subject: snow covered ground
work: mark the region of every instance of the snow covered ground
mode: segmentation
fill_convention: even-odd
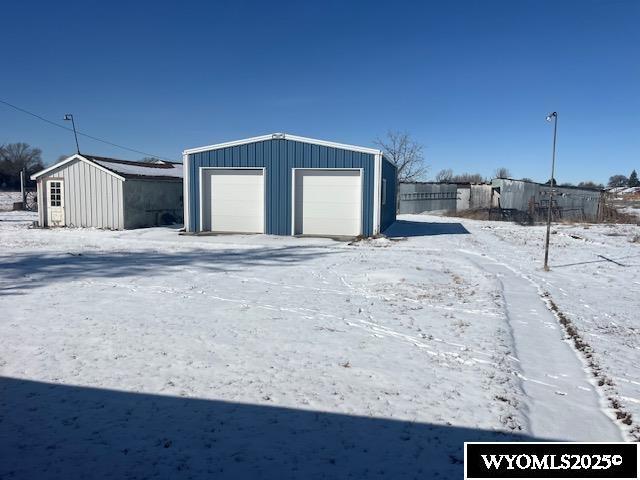
[[[19,192],[0,191],[0,211],[8,211],[13,209],[13,203],[22,201],[21,193]]]
[[[629,206],[621,209],[619,210],[623,213],[624,213],[638,217],[640,221],[640,208],[633,206]]]
[[[636,226],[554,226],[550,273],[541,270],[543,228],[426,216],[405,216],[389,231],[397,240],[379,239],[350,244],[321,239],[256,236],[180,236],[169,227],[120,232],[79,229],[40,230],[28,228],[34,213],[0,213],[0,375],[0,478],[56,477],[71,478],[97,474],[114,478],[163,477],[271,478],[376,477],[450,477],[462,474],[462,441],[519,438],[602,440],[632,439],[640,411],[640,329],[637,314],[640,296],[640,228]],[[550,306],[577,329],[589,349],[577,352]]]

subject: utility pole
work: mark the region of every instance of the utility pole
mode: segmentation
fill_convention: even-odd
[[[78,154],[80,154],[79,145],[77,135],[73,114],[66,114],[65,113],[64,118],[65,121],[69,121],[69,119],[72,123],[73,130],[76,144],[76,149]]]
[[[549,195],[549,199],[547,223],[545,245],[544,268],[545,271],[549,271],[548,260],[550,236],[550,231],[552,215],[552,204],[555,185],[555,176],[554,172],[555,168],[556,144],[557,132],[557,122],[558,116],[557,112],[552,112],[545,118],[549,122],[554,121],[553,145],[552,152],[552,159],[551,174]]]

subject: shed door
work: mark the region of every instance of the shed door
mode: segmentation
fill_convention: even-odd
[[[46,180],[46,198],[47,220],[47,226],[52,227],[65,225],[64,204],[64,183],[60,180]]]
[[[295,186],[295,234],[313,235],[354,236],[361,234],[362,214],[362,183],[360,170],[345,170],[301,169],[296,171]]]
[[[210,193],[211,231],[218,232],[251,233],[264,233],[264,177],[262,169],[211,169],[210,174]]]

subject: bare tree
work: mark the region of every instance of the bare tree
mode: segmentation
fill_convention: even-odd
[[[436,182],[444,183],[448,183],[452,182],[453,178],[453,173],[452,169],[443,169],[438,172],[435,177]]]
[[[601,184],[596,183],[592,181],[582,181],[578,183],[578,187],[588,188],[593,189],[604,189],[604,185],[600,183]]]
[[[38,148],[34,148],[25,143],[15,143],[3,145],[0,151],[1,160],[11,162],[18,171],[24,168],[29,169],[36,165],[42,165],[41,150]]]
[[[473,174],[467,173],[463,173],[454,176],[452,181],[456,183],[484,183],[485,181],[484,177],[478,173]]]
[[[494,175],[495,178],[510,178],[511,174],[509,170],[505,167],[499,167],[499,168],[495,170]]]
[[[619,175],[614,175],[609,178],[608,187],[624,187],[628,185],[628,179],[625,175],[617,174]]]
[[[416,181],[423,179],[427,172],[428,168],[423,155],[423,146],[412,139],[409,134],[395,131],[389,131],[384,139],[377,139],[374,143],[382,149],[386,157],[396,166],[398,173],[398,182]]]
[[[43,168],[42,164],[41,149],[31,147],[25,143],[14,143],[4,145],[0,147],[0,185],[6,188],[19,188],[20,171],[26,170],[27,176]]]

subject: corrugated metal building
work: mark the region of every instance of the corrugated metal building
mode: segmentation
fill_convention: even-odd
[[[455,211],[460,212],[467,210],[476,210],[489,209],[499,207],[499,195],[495,188],[489,184],[457,184],[457,190],[458,198]]]
[[[504,209],[512,209],[528,213],[534,219],[546,217],[549,205],[550,189],[549,185],[514,179],[494,179],[491,184],[499,191],[500,207]],[[553,217],[557,219],[562,218],[589,221],[596,221],[601,210],[604,199],[602,190],[565,186],[556,186],[554,190],[552,209]]]
[[[427,212],[441,214],[460,212],[465,210],[486,209],[498,206],[496,193],[491,185],[487,184],[453,183],[429,182],[400,182],[399,213],[404,214],[418,214]]]
[[[185,212],[185,227],[188,232],[264,233],[278,235],[370,236],[383,231],[395,221],[396,169],[384,156],[380,150],[330,142],[280,133],[267,135],[192,149],[183,151]]]
[[[167,162],[149,163],[128,161],[77,153],[31,176],[37,183],[39,225],[45,227],[61,226],[78,227],[92,227],[117,230],[146,227],[182,221],[183,210],[182,197],[182,165]]]

